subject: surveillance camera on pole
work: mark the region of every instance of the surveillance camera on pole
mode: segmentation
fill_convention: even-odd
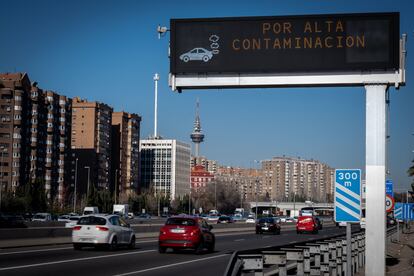
[[[164,26],[162,28],[159,24],[157,27],[158,37],[159,39],[166,34],[167,30],[168,32],[169,30],[168,28]]]

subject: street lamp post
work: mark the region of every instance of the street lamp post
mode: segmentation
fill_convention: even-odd
[[[0,146],[1,151],[1,155],[0,170],[0,174],[1,178],[0,183],[0,212],[1,210],[2,198],[3,182],[3,165],[4,153],[6,150],[4,146],[2,146],[1,148]]]
[[[214,181],[215,187],[215,209],[217,212],[217,181]]]
[[[114,204],[117,204],[117,197],[118,181],[118,169],[115,169],[115,185],[114,189],[115,187],[114,192]]]
[[[293,218],[296,214],[295,215],[296,211],[296,192],[294,192],[294,207],[293,216],[292,216]]]
[[[90,182],[90,166],[85,166],[84,168],[88,170],[87,179],[87,201],[89,196]]]
[[[256,211],[255,209],[256,213],[255,211],[256,215],[256,219],[258,219],[258,188],[259,180],[257,174],[258,170],[256,168],[256,181],[255,179],[256,185],[255,184],[256,188],[255,186],[256,193],[255,191],[256,197]],[[256,160],[253,161],[257,164],[259,164],[260,161]]]
[[[76,207],[77,191],[77,176],[78,162],[78,158],[76,158],[75,163],[75,176],[74,193],[74,197],[73,208],[73,212],[76,213]]]

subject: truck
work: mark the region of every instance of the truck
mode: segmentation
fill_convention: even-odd
[[[98,207],[92,206],[88,206],[84,208],[83,215],[85,215],[98,214],[99,212],[99,211]]]
[[[128,218],[129,209],[129,205],[127,204],[116,204],[114,205],[113,206],[113,214],[116,214],[126,219]]]

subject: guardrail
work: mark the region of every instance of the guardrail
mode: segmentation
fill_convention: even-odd
[[[261,275],[265,276],[276,275],[284,276],[289,274],[300,275],[346,275],[347,262],[346,237],[343,233],[326,239],[316,239],[312,241],[300,242],[293,244],[275,247],[271,250],[267,249],[258,249],[234,252],[223,276],[230,276]],[[352,271],[351,276],[365,266],[365,231],[360,231],[352,233],[351,246],[351,265]],[[387,236],[392,237],[396,232],[396,226],[388,229]]]

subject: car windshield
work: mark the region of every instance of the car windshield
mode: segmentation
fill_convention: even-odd
[[[271,218],[261,218],[259,221],[259,223],[273,223],[273,219]]]
[[[84,217],[80,218],[77,224],[80,225],[105,225],[106,223],[106,219],[101,217],[89,216],[88,217]]]
[[[166,223],[166,225],[174,225],[191,226],[195,226],[195,221],[193,219],[183,218],[169,218]]]
[[[44,215],[36,214],[34,217],[34,219],[44,219],[47,217]]]

